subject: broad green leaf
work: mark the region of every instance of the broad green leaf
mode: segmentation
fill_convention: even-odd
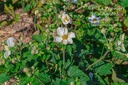
[[[90,79],[87,75],[84,76],[79,79],[79,82],[83,83],[82,84],[82,85],[86,85],[87,81],[91,80]]]
[[[66,50],[71,57],[72,53],[72,48],[69,44],[69,46],[67,46]]]
[[[98,82],[99,81],[101,85],[106,85],[105,81],[101,78],[102,77],[96,74],[94,75],[98,78]]]
[[[98,63],[94,66],[95,70],[95,72],[99,74],[99,75],[103,75],[110,74],[112,72],[110,71],[113,65],[110,63],[98,62],[100,63]]]
[[[33,77],[26,77],[22,78],[22,79],[20,83],[20,85],[26,85],[31,82],[32,78]]]
[[[75,66],[71,66],[68,70],[68,75],[71,77],[80,77],[85,76],[84,72],[79,69],[77,69],[79,68]]]
[[[65,69],[66,69],[71,65],[71,61],[70,60],[66,60],[68,61],[65,63]]]
[[[124,7],[128,7],[128,0],[119,0],[118,4],[119,4]]]
[[[47,83],[51,81],[50,76],[44,73],[39,73],[38,76],[40,78],[43,83]]]
[[[128,83],[124,82],[119,83],[121,82],[114,82],[110,84],[113,85],[128,85]]]
[[[10,76],[8,76],[3,73],[1,74],[0,75],[0,83],[3,83],[7,81],[8,79],[9,81]]]
[[[33,35],[32,38],[32,39],[40,43],[43,41],[42,37],[44,36],[41,34],[37,35]]]

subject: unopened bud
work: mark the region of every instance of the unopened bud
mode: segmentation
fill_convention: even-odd
[[[70,85],[74,85],[74,82],[70,82]]]
[[[28,68],[24,68],[23,71],[24,73],[25,71],[25,73],[29,71]]]
[[[101,31],[102,34],[105,34],[106,31],[105,28],[102,28]]]
[[[39,14],[39,10],[36,10],[35,13],[35,15]]]

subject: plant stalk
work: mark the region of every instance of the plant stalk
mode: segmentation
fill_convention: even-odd
[[[98,60],[90,65],[86,68],[86,71],[91,67],[102,60],[103,59],[104,59],[106,55],[107,55],[109,51],[107,50],[103,56]]]

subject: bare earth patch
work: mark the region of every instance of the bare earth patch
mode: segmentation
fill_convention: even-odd
[[[26,43],[28,43],[31,39],[32,34],[34,33],[33,26],[33,18],[32,17],[28,17],[30,16],[26,13],[23,13],[21,9],[17,9],[15,12],[16,14],[20,14],[18,22],[14,22],[14,23],[8,26],[3,26],[5,27],[0,28],[0,50],[4,49],[3,48],[2,42],[7,41],[5,40],[9,37],[14,37],[18,42],[22,36],[22,38],[23,38],[21,42]],[[0,16],[0,21],[4,21],[3,20],[7,21],[9,19],[8,15],[4,14]]]

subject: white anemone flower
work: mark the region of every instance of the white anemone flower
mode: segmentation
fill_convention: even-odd
[[[90,23],[95,25],[99,25],[100,21],[100,17],[96,17],[93,13],[91,17],[88,17],[88,19]]]
[[[61,42],[66,45],[67,44],[69,43],[70,44],[74,43],[73,42],[72,38],[75,38],[75,34],[72,32],[68,33],[68,29],[66,27],[62,28],[64,27],[59,27],[58,26],[57,31],[58,36],[55,36],[54,39],[55,42]]]
[[[6,44],[10,47],[13,47],[14,45],[14,37],[9,37],[6,42],[8,43]]]
[[[72,20],[68,15],[68,13],[67,15],[64,11],[61,16],[61,19],[64,25],[66,25],[70,23],[71,24],[72,24]]]
[[[7,58],[8,58],[9,55],[11,55],[11,51],[7,50],[6,51],[4,54],[4,57]]]

